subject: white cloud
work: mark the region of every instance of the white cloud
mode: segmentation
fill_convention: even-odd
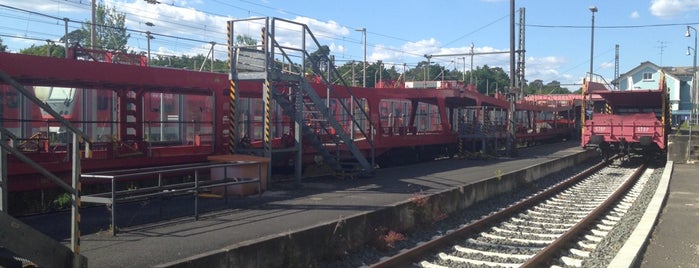
[[[190,38],[194,39],[215,40],[226,40],[226,22],[232,18],[206,14],[193,8],[172,5],[160,4],[149,4],[144,1],[135,1],[128,3],[120,3],[116,8],[127,10],[130,15],[126,15],[126,26],[130,29],[145,31],[149,31],[160,34],[170,35]],[[154,27],[145,26],[146,22],[154,23]]]
[[[338,36],[345,36],[349,35],[350,30],[346,28],[331,20],[326,22],[317,20],[312,18],[304,17],[296,17],[293,21],[307,25],[311,30],[317,38],[330,38]]]
[[[370,55],[368,55],[367,62],[375,62],[379,60],[386,62],[394,62],[392,63],[405,62],[406,60],[406,55],[401,51],[397,49],[393,48],[383,45],[375,45]],[[410,58],[418,58],[418,55],[410,55]]]
[[[427,60],[423,55],[439,54],[440,50],[439,47],[440,43],[434,37],[427,40],[421,40],[414,42],[408,42],[399,47],[388,46],[381,44],[377,44],[370,48],[366,48],[368,49],[367,53],[371,53],[367,57],[367,61],[372,62],[378,61],[380,60],[387,63],[399,63],[420,61]]]
[[[212,41],[225,45],[227,38],[226,22],[235,18],[212,15],[197,10],[186,5],[194,3],[200,3],[200,1],[179,1],[174,5],[161,4],[155,5],[148,4],[141,0],[134,0],[128,3],[120,3],[116,8],[126,10],[135,17],[127,15],[126,25],[130,29],[153,32],[153,33],[205,41]],[[331,40],[350,35],[351,30],[338,24],[334,21],[322,21],[305,17],[296,17],[292,22],[307,25],[322,46],[330,43],[332,53],[342,53],[346,50],[345,46],[333,44]],[[302,43],[302,27],[297,24],[277,21],[275,35],[276,41],[285,46],[299,48]],[[252,20],[235,22],[234,29],[234,35],[247,35],[259,41],[264,20]],[[175,53],[175,50],[181,50],[186,54],[196,51],[201,51],[201,48],[187,48],[187,44],[179,44],[181,42],[168,37],[159,37],[155,42],[177,43],[183,48],[171,48],[165,53]],[[312,51],[316,49],[311,39],[306,39],[307,50]],[[145,26],[146,22],[154,23],[154,27]],[[193,44],[198,47],[201,44]]]
[[[346,48],[342,45],[338,45],[334,43],[331,43],[329,46],[330,50],[332,54],[341,54],[345,52],[346,52]]]
[[[614,67],[615,65],[615,63],[613,62],[604,62],[599,65],[599,68],[605,69],[609,69]]]
[[[86,6],[82,4],[71,3],[67,3],[63,1],[30,0],[16,1],[18,0],[0,0],[0,4],[22,9],[45,13],[49,15],[58,16],[63,16],[62,13],[66,13],[85,12],[89,11],[89,5]]]
[[[699,0],[652,0],[650,8],[651,14],[658,17],[667,19],[675,17],[683,13],[689,13],[699,9]]]
[[[431,38],[427,40],[420,40],[416,42],[408,42],[402,46],[401,50],[408,51],[412,54],[422,55],[431,54],[438,54],[440,44],[435,38]]]
[[[557,81],[563,84],[573,84],[580,83],[581,79],[572,75],[560,72],[561,67],[568,63],[566,59],[554,56],[546,56],[544,57],[528,57],[526,64],[526,78],[529,82],[539,79],[546,83],[553,81]]]
[[[632,19],[636,19],[640,18],[640,15],[638,11],[634,11],[630,14],[630,18]]]

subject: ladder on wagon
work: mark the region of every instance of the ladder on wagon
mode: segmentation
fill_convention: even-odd
[[[362,100],[355,98],[350,88],[333,65],[333,59],[327,46],[322,46],[310,30],[307,25],[278,18],[254,18],[228,21],[229,47],[231,67],[230,79],[231,83],[230,101],[233,105],[229,117],[229,148],[232,154],[239,149],[235,146],[239,141],[235,111],[236,91],[235,87],[239,81],[253,81],[262,84],[262,97],[264,120],[263,148],[265,157],[272,158],[275,152],[290,152],[288,148],[272,149],[272,115],[272,108],[276,104],[293,123],[293,146],[296,183],[300,183],[302,161],[304,154],[303,143],[308,143],[335,173],[342,176],[352,176],[372,173],[374,166],[374,127],[365,108],[367,104]],[[245,35],[239,32],[249,32],[249,29],[260,29],[260,42],[250,42],[256,39],[248,38],[232,41]],[[297,45],[281,45],[276,36],[284,37],[284,43],[294,43]],[[247,39],[247,44],[239,44]],[[336,85],[331,81],[340,81]],[[358,142],[364,145],[360,149]],[[312,85],[309,79],[315,80]]]

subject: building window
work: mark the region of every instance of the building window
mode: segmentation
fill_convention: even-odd
[[[643,73],[643,80],[653,80],[653,73],[649,72],[645,72],[647,73]]]

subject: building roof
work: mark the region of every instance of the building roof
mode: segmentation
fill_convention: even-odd
[[[617,85],[621,79],[636,73],[641,69],[649,67],[658,70],[663,70],[666,74],[666,76],[669,76],[674,79],[679,80],[678,77],[687,76],[692,76],[692,66],[686,67],[661,67],[649,61],[645,61],[640,64],[636,67],[627,72],[622,74],[617,78],[612,81],[612,84]]]
[[[693,67],[691,66],[687,66],[689,67],[663,67],[662,69],[668,74],[672,75],[676,77],[685,76],[692,76],[692,71]]]

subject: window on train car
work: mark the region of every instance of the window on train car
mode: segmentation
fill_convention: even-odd
[[[643,80],[653,80],[653,73],[649,72],[644,72],[643,75]]]
[[[100,110],[107,110],[109,107],[109,97],[107,96],[98,96],[97,99],[97,109]]]
[[[9,92],[8,91],[6,101],[7,99],[7,108],[17,108],[18,106],[18,100],[17,93],[15,92]]]
[[[170,113],[174,112],[175,108],[175,106],[173,102],[168,102],[166,101],[164,105],[164,112],[169,113]]]

